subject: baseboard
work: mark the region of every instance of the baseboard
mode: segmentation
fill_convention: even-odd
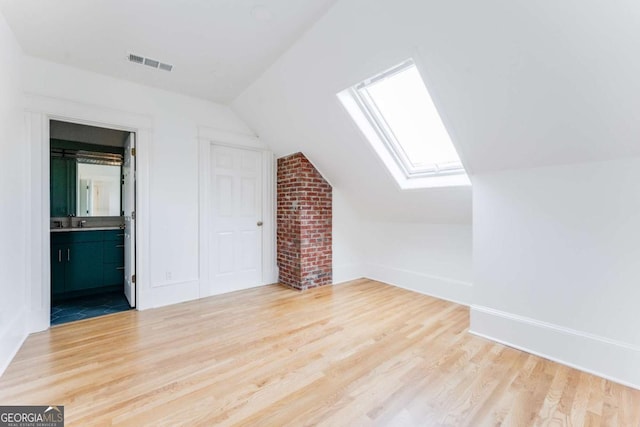
[[[144,306],[137,304],[138,310],[143,310],[149,308],[157,308],[180,303],[197,299],[200,297],[200,282],[197,280],[177,281],[169,283],[163,283],[157,284],[144,292],[144,296],[145,302]]]
[[[28,335],[27,327],[28,323],[26,310],[22,309],[0,332],[0,376],[2,375],[23,344]]]
[[[480,306],[471,306],[471,333],[500,343],[610,380],[640,390],[640,347],[634,345],[528,318]]]
[[[264,271],[263,274],[263,280],[264,284],[269,284],[276,283],[278,282],[279,272],[278,266],[274,264],[273,266],[267,266]]]
[[[29,316],[28,333],[33,333],[42,331],[47,330],[50,326],[50,310],[48,307],[47,309],[33,310],[29,311]]]
[[[468,282],[407,270],[374,264],[367,264],[364,276],[372,279],[387,283],[408,290],[468,306],[471,300],[472,284]]]

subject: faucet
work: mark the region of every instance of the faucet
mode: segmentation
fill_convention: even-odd
[[[83,228],[87,222],[86,220],[80,220],[82,221],[78,221],[78,226],[81,228]]]
[[[54,221],[55,227],[56,228],[63,228],[63,224],[61,220],[56,220]]]

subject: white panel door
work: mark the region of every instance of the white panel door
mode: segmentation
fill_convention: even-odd
[[[124,236],[125,255],[124,270],[124,293],[131,307],[135,307],[136,303],[135,280],[135,178],[135,158],[133,154],[135,147],[135,134],[131,132],[125,144],[123,165],[122,170],[123,174],[122,191],[122,207],[125,225]]]
[[[211,156],[211,181],[210,190],[211,210],[210,267],[212,288],[210,293],[215,294],[253,287],[262,283],[262,172],[261,153],[256,151],[212,145]]]

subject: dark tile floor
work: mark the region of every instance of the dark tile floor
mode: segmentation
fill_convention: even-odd
[[[127,300],[122,291],[118,291],[76,298],[52,304],[51,309],[51,326],[78,320],[124,311],[131,309]]]

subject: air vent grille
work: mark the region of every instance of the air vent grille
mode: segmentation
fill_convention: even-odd
[[[128,56],[129,61],[136,63],[141,64],[144,62],[144,58],[140,56],[133,54],[129,54],[129,58]]]
[[[138,64],[145,65],[152,68],[159,69],[164,71],[171,72],[173,68],[173,65],[165,63],[161,63],[160,61],[131,53],[129,53],[127,59],[131,62]]]
[[[144,63],[144,64],[153,68],[158,68],[159,62],[159,61],[148,58],[145,58]]]

